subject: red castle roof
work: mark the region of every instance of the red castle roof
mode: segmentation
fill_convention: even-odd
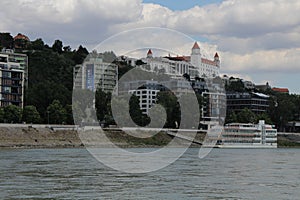
[[[289,89],[287,88],[274,88],[276,87],[272,88],[273,91],[283,93],[289,93]]]
[[[195,42],[192,49],[200,49],[200,48],[197,42]]]
[[[184,61],[189,62],[190,60],[190,56],[178,56],[174,57],[168,56],[169,57],[165,57],[171,60],[182,61]]]
[[[29,38],[27,36],[20,33],[18,33],[14,38],[14,40],[21,39],[21,40],[25,40],[29,41]]]
[[[147,55],[152,54],[151,48],[150,50],[149,48]]]
[[[217,66],[216,62],[205,58],[201,58],[202,63],[206,64],[211,65]]]

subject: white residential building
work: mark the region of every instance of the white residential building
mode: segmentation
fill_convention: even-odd
[[[159,90],[151,89],[139,89],[135,90],[129,90],[129,92],[128,93],[132,95],[132,94],[136,95],[139,99],[139,105],[144,115],[145,114],[149,114],[149,111],[152,106],[156,103],[156,97]]]

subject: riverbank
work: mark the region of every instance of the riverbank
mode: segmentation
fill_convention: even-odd
[[[277,138],[278,140],[278,148],[300,148],[300,134],[298,133],[293,134],[291,133],[280,133]]]
[[[80,138],[80,136],[75,127],[70,126],[60,127],[41,125],[32,126],[28,125],[20,125],[16,126],[12,125],[0,125],[0,148],[81,148],[85,146]],[[173,137],[161,132],[149,138],[138,138],[128,135],[121,131],[107,131],[106,136],[116,145],[123,148],[135,148],[158,147],[166,146],[173,138]],[[278,148],[300,148],[300,134],[288,134],[280,133],[278,136]],[[111,147],[104,140],[97,138],[99,144],[104,147]],[[175,143],[179,146],[187,141],[176,137]],[[204,135],[199,133],[196,137],[199,141],[203,140]],[[192,147],[201,147],[197,144],[193,144]],[[91,143],[96,142],[91,140]],[[87,144],[86,140],[84,143]]]
[[[79,148],[83,147],[87,145],[89,146],[112,147],[104,138],[97,137],[96,140],[89,136],[88,138],[83,140],[79,137],[85,137],[80,135],[76,128],[60,128],[53,126],[19,126],[15,127],[11,126],[5,127],[4,128],[2,124],[0,127],[0,148]],[[128,135],[121,131],[106,131],[105,134],[109,138],[111,142],[120,147],[124,148],[157,147],[161,147],[166,145],[174,138],[161,132],[149,138],[138,138]],[[176,139],[176,144],[180,145],[181,144],[187,141],[177,138]],[[95,130],[90,133],[96,135],[98,135],[96,130]]]
[[[81,147],[83,146],[81,141],[76,131],[74,130],[54,130],[50,128],[43,128],[41,127],[37,128],[28,126],[26,127],[0,127],[0,147],[5,148],[62,148]]]

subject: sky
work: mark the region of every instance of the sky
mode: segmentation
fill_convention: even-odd
[[[99,44],[111,39],[116,33],[119,38],[119,46],[126,47],[126,42],[136,46],[144,45],[145,49],[152,46],[148,41],[165,45],[167,50],[184,55],[189,55],[194,41],[198,41],[204,56],[211,59],[216,50],[219,54],[221,61],[221,74],[234,75],[258,84],[264,84],[268,82],[274,87],[288,87],[291,92],[300,94],[300,0],[180,0],[91,0],[87,1],[81,0],[50,0],[46,1],[28,0],[2,0],[0,10],[0,32],[10,32],[13,36],[20,32],[26,35],[32,40],[41,38],[50,45],[57,39],[63,40],[64,44],[76,48],[81,44],[91,50]],[[141,29],[146,27],[154,27],[166,29],[173,33],[176,31],[185,35],[181,37],[176,34],[169,34],[163,30],[151,35],[136,34],[134,38],[119,33],[132,30]]]

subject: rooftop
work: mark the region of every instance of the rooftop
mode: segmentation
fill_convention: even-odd
[[[152,52],[150,48],[147,53],[147,55],[152,54]]]
[[[30,41],[28,37],[27,36],[20,33],[18,33],[14,38],[14,40],[17,40],[18,39]]]
[[[201,58],[202,63],[212,65],[217,66],[217,63],[216,62],[205,58]]]
[[[273,91],[283,93],[289,93],[289,89],[287,88],[277,88],[276,87],[272,88]]]
[[[195,42],[193,48],[191,49],[200,49],[200,48],[197,42]]]

